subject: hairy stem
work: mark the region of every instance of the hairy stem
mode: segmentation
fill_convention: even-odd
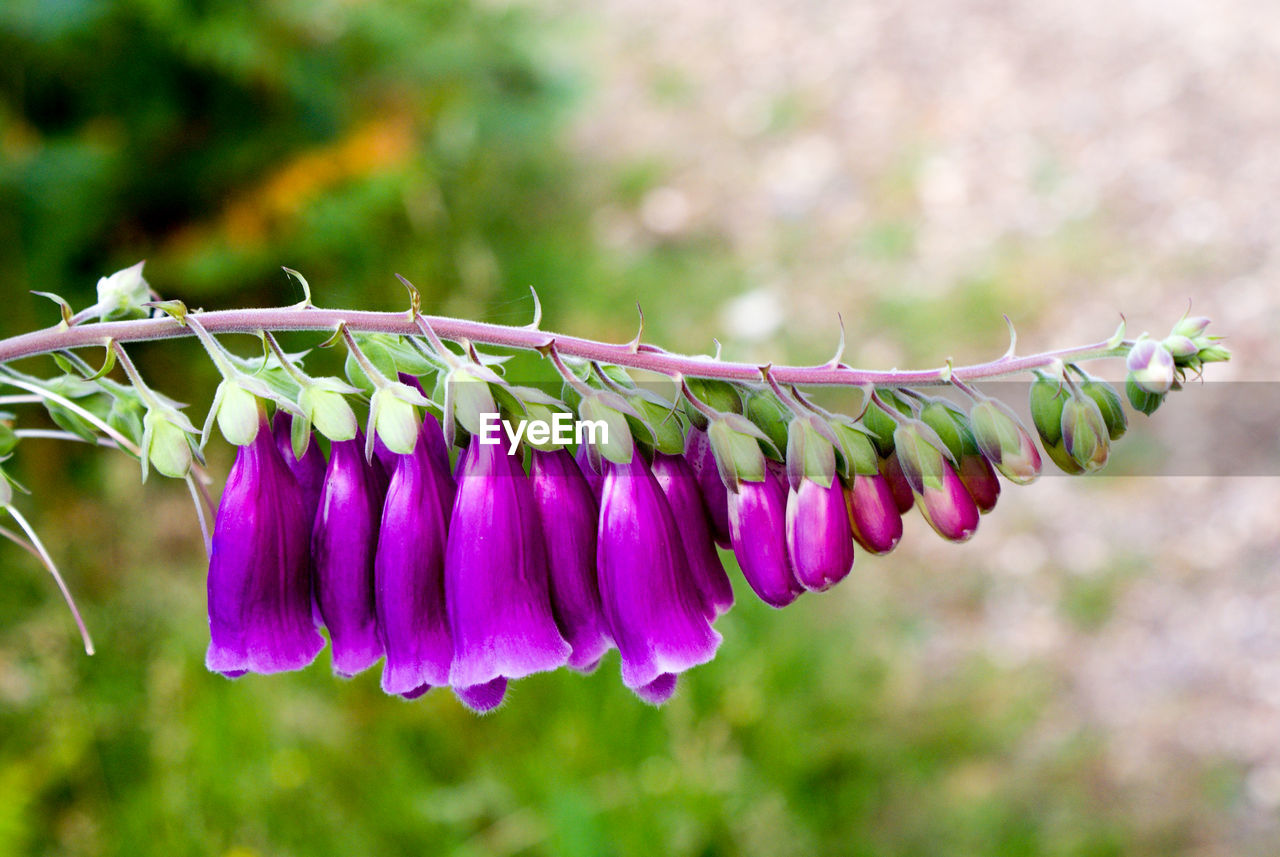
[[[420,316],[439,337],[493,346],[532,349],[554,344],[560,354],[659,373],[744,382],[761,382],[764,376],[759,365],[674,354],[646,344],[613,344],[532,329],[436,316]],[[922,386],[947,384],[950,377],[970,382],[1012,375],[1057,363],[1125,355],[1132,342],[1105,341],[1026,356],[1005,356],[990,362],[952,368],[882,371],[856,369],[845,365],[793,366],[773,365],[770,371],[779,383],[807,386]],[[213,334],[243,333],[257,336],[262,331],[332,331],[344,323],[349,331],[421,336],[423,327],[405,313],[340,310],[296,307],[230,310],[199,313],[204,329]],[[59,350],[193,335],[191,328],[170,317],[49,328],[0,340],[0,363]]]

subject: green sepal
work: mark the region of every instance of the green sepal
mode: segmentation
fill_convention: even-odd
[[[723,413],[742,414],[744,409],[741,393],[735,385],[721,380],[689,377],[685,379],[685,383],[695,398],[713,410]],[[704,431],[708,429],[708,417],[690,402],[684,401],[684,411],[694,426]]]
[[[898,424],[896,420],[876,402],[869,402],[860,420],[870,433],[881,457],[887,457],[894,449],[894,437]],[[898,410],[904,416],[912,416],[911,408],[889,389],[879,389],[876,397]]]
[[[793,420],[793,412],[770,390],[759,389],[748,392],[746,399],[746,416],[767,435],[773,446],[779,450],[787,449],[791,442],[790,438],[789,427]]]
[[[615,393],[601,391],[583,395],[578,407],[579,420],[590,423],[601,422],[606,436],[600,441],[592,446],[604,458],[619,464],[629,463],[635,453],[635,445],[626,411],[634,411],[631,405]]]
[[[945,445],[945,450],[952,463],[957,466],[959,462],[964,456],[978,453],[977,445],[965,415],[952,403],[934,398],[926,402],[921,409],[919,416],[920,420],[933,429]]]
[[[1114,441],[1122,437],[1127,429],[1127,418],[1118,392],[1108,383],[1098,378],[1087,376],[1078,384],[1081,393],[1091,399],[1098,407],[1105,422],[1109,439]]]
[[[1061,438],[1061,422],[1063,407],[1069,397],[1065,384],[1060,378],[1054,378],[1037,371],[1029,392],[1029,408],[1033,423],[1045,448],[1058,444]]]
[[[836,419],[830,423],[836,438],[836,451],[838,455],[838,464],[841,475],[849,479],[856,475],[872,476],[879,474],[879,459],[873,439],[865,428],[857,424]]]
[[[1093,472],[1105,465],[1109,454],[1109,438],[1106,424],[1098,405],[1090,398],[1080,395],[1071,397],[1063,407],[1061,432],[1063,448],[1084,472]]]
[[[1166,394],[1159,394],[1150,392],[1139,385],[1131,373],[1126,377],[1125,388],[1126,396],[1131,406],[1136,410],[1148,416],[1155,412],[1164,401]]]
[[[895,430],[894,447],[905,478],[916,493],[921,494],[927,489],[939,490],[943,485],[943,470],[946,460],[945,444],[933,429],[925,423],[914,419],[899,424]]]
[[[377,371],[388,381],[397,381],[398,371],[395,360],[387,349],[379,342],[362,335],[355,335],[361,351]],[[344,364],[345,374],[350,383],[371,397],[376,387],[374,381],[369,378],[354,354],[349,351]]]
[[[0,458],[7,456],[13,451],[19,440],[11,425],[0,421]]]
[[[725,484],[735,491],[742,481],[757,482],[764,481],[767,472],[762,443],[771,443],[761,430],[743,416],[732,414],[724,414],[709,421],[707,433],[721,477]]]
[[[798,489],[802,480],[810,480],[828,489],[831,485],[837,469],[835,451],[836,435],[827,423],[817,416],[798,416],[789,424],[786,458],[787,479],[792,488]]]

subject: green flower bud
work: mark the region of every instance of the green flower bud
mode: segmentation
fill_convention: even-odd
[[[140,262],[130,267],[118,271],[109,276],[100,278],[97,284],[98,301],[95,308],[99,317],[104,320],[135,318],[144,318],[147,314],[147,308],[142,305],[151,299],[150,290],[141,273],[145,262]]]
[[[354,392],[352,388],[343,387],[343,391],[339,391],[336,384],[319,381],[304,387],[299,396],[298,404],[308,422],[314,425],[317,430],[331,441],[343,441],[355,438],[358,430],[357,419],[343,392],[347,391]]]
[[[873,476],[879,474],[879,457],[871,437],[853,424],[835,420],[831,425],[837,440],[836,448],[840,455],[841,472],[848,479],[856,475]]]
[[[7,423],[0,422],[0,459],[10,454],[14,449],[18,442],[18,438],[14,432],[12,426]]]
[[[194,431],[184,417],[170,409],[153,408],[148,410],[143,417],[144,454],[147,462],[159,472],[172,478],[185,478],[190,470],[193,458],[189,436]]]
[[[260,424],[259,405],[255,396],[231,379],[226,379],[221,383],[215,396],[218,406],[216,419],[220,430],[227,441],[235,446],[248,446],[255,438]]]
[[[1061,438],[1061,416],[1068,394],[1062,381],[1036,371],[1029,395],[1029,408],[1033,423],[1044,445],[1048,447],[1058,443]]]
[[[927,425],[915,419],[898,425],[895,430],[894,441],[895,449],[904,477],[915,493],[922,494],[927,490],[941,490],[943,486],[943,472],[946,465],[945,445],[940,437]]]
[[[1079,385],[1080,391],[1097,405],[1105,421],[1109,438],[1114,441],[1122,437],[1127,429],[1127,418],[1118,392],[1102,379],[1087,377]]]
[[[1107,461],[1110,443],[1106,423],[1098,406],[1093,400],[1084,396],[1073,396],[1064,404],[1061,420],[1062,443],[1065,451],[1085,472],[1092,472],[1101,468]]]
[[[474,435],[481,433],[483,415],[497,413],[498,409],[488,382],[479,376],[475,368],[463,365],[452,370],[445,381],[447,394],[452,403],[454,416],[466,431]]]
[[[1188,336],[1176,335],[1171,334],[1163,340],[1162,344],[1176,360],[1183,359],[1194,356],[1199,351],[1199,347]]]
[[[390,450],[398,454],[408,454],[414,451],[421,425],[416,406],[427,404],[427,400],[414,388],[399,382],[391,382],[374,391],[370,405],[370,423],[377,435]]]
[[[105,418],[108,425],[134,442],[140,445],[144,430],[143,423],[144,408],[138,398],[121,395],[114,398],[112,405]]]
[[[1171,336],[1181,336],[1194,339],[1202,335],[1210,322],[1209,318],[1201,316],[1192,317],[1184,316],[1171,330]]]
[[[1225,362],[1230,360],[1231,356],[1229,349],[1216,344],[1211,344],[1200,348],[1197,356],[1202,363],[1221,362]]]
[[[1125,389],[1127,398],[1134,409],[1148,416],[1152,414],[1162,403],[1165,397],[1163,393],[1158,394],[1150,392],[1140,385],[1131,372],[1126,378]]]
[[[761,430],[748,420],[738,415],[728,414],[710,420],[707,434],[721,477],[725,484],[736,489],[740,482],[763,482],[766,477],[766,462],[759,441],[767,439]]]
[[[635,413],[634,409],[618,395],[607,392],[597,392],[584,395],[579,405],[579,419],[585,422],[601,423],[602,434],[595,446],[603,457],[618,464],[625,464],[630,462],[635,453],[634,440],[627,418],[627,412]]]
[[[966,416],[953,404],[940,399],[931,399],[921,409],[919,417],[925,424],[933,428],[945,445],[950,458],[957,464],[966,454],[974,454],[979,452]]]
[[[673,456],[683,454],[685,443],[685,438],[679,419],[673,412],[669,404],[660,404],[642,396],[635,396],[628,399],[644,417],[642,427],[652,434],[654,450]]]
[[[1001,402],[990,399],[983,399],[975,404],[970,412],[970,419],[975,440],[982,454],[1008,479],[1017,484],[1029,484],[1039,476],[1041,467],[1040,455],[1030,435],[1010,408]]]
[[[863,426],[870,431],[878,451],[883,458],[894,450],[894,434],[898,425],[889,413],[873,402],[867,407],[862,419]],[[877,396],[886,403],[897,408],[902,415],[911,416],[911,409],[899,400],[895,394],[888,390],[878,390]]]
[[[1126,363],[1129,372],[1135,383],[1143,389],[1153,393],[1162,394],[1168,392],[1174,382],[1175,362],[1173,356],[1164,344],[1147,338],[1138,340],[1129,352]]]

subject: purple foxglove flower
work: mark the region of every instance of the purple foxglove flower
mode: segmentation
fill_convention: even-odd
[[[447,510],[451,510],[455,492],[455,484],[450,462],[449,451],[439,422],[435,416],[428,413],[424,418],[420,433],[419,442],[425,442],[426,450],[432,461],[431,473],[436,483],[442,507]],[[375,460],[379,463],[387,481],[396,468],[399,456],[385,445],[380,437],[375,436],[374,447]],[[402,373],[401,377],[413,378]]]
[[[301,459],[295,457],[292,450],[291,439],[292,417],[278,410],[272,417],[272,430],[280,455],[293,473],[303,491],[304,505],[309,521],[313,521],[318,508],[322,484],[326,474],[326,462],[324,456],[317,443],[312,439]]]
[[[803,590],[791,567],[786,540],[786,489],[783,477],[774,470],[770,470],[762,482],[741,481],[737,491],[728,495],[728,509],[731,539],[734,553],[749,585],[762,600],[773,607],[782,607],[791,603]]]
[[[571,454],[562,449],[551,452],[535,450],[532,454],[530,480],[548,565],[551,604],[557,625],[572,650],[568,664],[575,670],[592,671],[612,644],[603,613],[596,575],[596,537],[598,514],[596,499]]]
[[[838,476],[833,476],[830,486],[824,488],[820,483],[806,478],[800,480],[798,487],[789,489],[786,506],[786,539],[789,558],[796,578],[807,590],[826,590],[847,576],[854,563],[853,537],[845,504],[844,488]]]
[[[310,528],[301,487],[281,456],[265,419],[253,442],[239,448],[220,501],[214,529],[207,585],[208,608],[211,639],[206,658],[207,668],[233,678],[247,672],[266,673],[300,669],[311,663],[325,643],[313,624],[309,550]]]
[[[375,599],[378,632],[387,656],[380,683],[385,692],[413,698],[432,686],[447,685],[453,650],[446,605],[444,564],[449,512],[441,503],[435,461],[428,450],[428,426],[424,423],[412,454],[397,456],[384,501],[374,565]]]
[[[560,667],[566,663],[572,650],[558,632],[550,602],[546,553],[539,530],[538,514],[529,480],[517,455],[508,454],[506,443],[482,444],[473,441],[466,451],[449,528],[445,562],[448,615],[454,641],[454,656],[448,679],[465,703],[470,702],[488,686],[495,691],[501,682]],[[488,708],[501,700],[499,694]]]
[[[621,655],[622,682],[648,703],[660,704],[674,692],[676,674],[713,659],[721,638],[711,627],[689,572],[678,528],[665,494],[638,449],[628,464],[606,463],[598,533],[597,554],[598,579],[605,615]]]
[[[977,507],[980,513],[985,514],[994,508],[1000,493],[1000,484],[995,471],[990,462],[982,454],[966,454],[961,458],[958,475]]]
[[[906,514],[912,507],[914,503],[914,496],[911,487],[904,474],[896,452],[892,452],[886,457],[880,460],[880,474],[887,481],[900,514]]]
[[[872,554],[885,554],[894,549],[901,538],[903,531],[902,519],[890,485],[884,477],[878,475],[855,475],[846,493],[847,510],[853,538],[859,545]]]
[[[672,512],[687,559],[693,581],[702,601],[708,619],[713,620],[727,611],[733,604],[732,586],[715,546],[708,517],[696,475],[683,456],[655,453],[651,469],[661,488]]]
[[[979,522],[979,513],[977,505],[951,464],[944,460],[941,464],[941,475],[940,484],[931,484],[932,480],[926,481],[922,492],[917,498],[921,513],[938,534],[949,540],[959,542],[966,541],[975,533]]]
[[[594,497],[598,503],[600,499],[604,478],[603,474],[592,465],[588,456],[586,444],[580,444],[575,454],[575,460]]]
[[[728,491],[719,473],[709,439],[705,432],[692,427],[686,439],[685,456],[697,478],[703,501],[710,519],[713,537],[719,546],[728,549],[731,545],[728,508]]]
[[[349,677],[369,668],[383,656],[383,646],[378,634],[374,585],[374,566],[383,500],[375,472],[376,465],[366,462],[363,454],[364,438],[359,434],[352,440],[332,442],[330,457],[312,533],[311,545],[314,571],[314,592],[321,616],[330,633],[334,672]]]

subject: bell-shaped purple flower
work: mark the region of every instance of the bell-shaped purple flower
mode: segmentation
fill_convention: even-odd
[[[557,625],[572,650],[568,663],[571,668],[582,671],[592,671],[612,644],[602,609],[596,574],[597,501],[570,452],[561,449],[554,451],[533,450],[530,472],[531,488],[538,514],[540,530],[546,552],[551,604]]]
[[[443,507],[447,512],[452,509],[455,491],[455,483],[450,463],[449,450],[439,422],[435,416],[428,413],[424,418],[420,433],[419,443],[425,443],[425,449],[431,460],[431,471]],[[388,448],[380,437],[375,436],[374,447],[374,457],[388,482],[396,467],[400,456]],[[401,373],[401,379],[413,377]]]
[[[902,518],[889,483],[884,476],[855,474],[846,492],[847,511],[853,538],[861,547],[873,554],[879,555],[891,552],[901,539],[903,532]]]
[[[311,522],[307,517],[301,486],[281,456],[265,420],[251,444],[238,447],[236,459],[227,479],[215,522],[207,585],[209,620],[211,639],[206,658],[208,669],[233,677],[249,672],[268,673],[299,669],[311,663],[325,644],[313,623],[309,549]]]
[[[824,487],[818,482],[805,478],[801,479],[798,486],[789,490],[786,508],[786,537],[788,554],[795,577],[807,590],[825,590],[841,580],[851,571],[854,561],[853,538],[845,503],[844,488],[838,476],[833,476],[830,486]]]
[[[412,453],[398,456],[383,505],[374,566],[375,596],[378,634],[387,655],[380,684],[385,692],[413,698],[432,686],[447,685],[453,650],[446,605],[444,564],[449,510],[440,503],[438,464],[428,450],[429,424],[424,424]]]
[[[323,453],[313,437],[301,459],[296,458],[293,452],[291,442],[292,419],[290,415],[277,410],[272,419],[272,433],[282,458],[292,471],[302,490],[304,506],[309,521],[313,521],[319,505],[320,495],[326,472],[326,463]]]
[[[591,463],[586,443],[579,445],[575,455],[575,459],[580,472],[586,481],[595,499],[599,502],[603,485],[604,475]]]
[[[680,533],[664,492],[638,449],[628,464],[606,463],[598,535],[598,577],[604,612],[621,656],[622,682],[648,703],[661,704],[674,692],[676,675],[713,658],[722,638],[710,625],[701,598],[690,577]]]
[[[711,621],[726,612],[733,604],[732,586],[714,543],[709,519],[696,476],[683,456],[655,453],[651,470],[661,488],[671,510],[688,563],[693,582],[701,598],[705,613]]]
[[[322,619],[330,634],[334,672],[350,677],[370,667],[383,655],[383,646],[378,634],[375,592],[375,560],[383,500],[374,465],[363,458],[364,438],[358,434],[353,440],[332,442],[330,457],[311,537],[315,596]]]
[[[949,540],[959,542],[966,541],[975,533],[978,526],[980,513],[976,504],[950,462],[941,461],[941,478],[938,484],[927,482],[918,497],[920,512],[938,534]]]
[[[787,491],[783,477],[771,468],[762,482],[741,481],[736,492],[731,492],[728,497],[729,526],[733,550],[746,580],[756,594],[769,605],[780,608],[793,602],[803,590],[791,567],[786,536],[786,507]]]
[[[691,427],[686,439],[685,457],[697,478],[705,507],[709,516],[713,538],[719,546],[728,549],[731,545],[728,506],[728,491],[720,475],[709,439],[705,432]]]
[[[454,641],[454,657],[448,678],[463,701],[483,711],[500,703],[499,689],[508,680],[558,668],[567,662],[572,648],[559,634],[550,603],[546,552],[539,529],[539,519],[530,484],[519,457],[508,453],[505,443],[483,444],[473,438],[466,451],[449,528],[445,565],[448,614]]]

